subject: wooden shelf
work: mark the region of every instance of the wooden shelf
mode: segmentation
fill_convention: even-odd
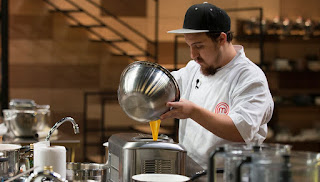
[[[238,26],[237,33],[235,36],[235,40],[246,47],[248,46],[258,48],[259,46],[261,54],[265,57],[263,59],[266,69],[264,70],[269,83],[269,87],[275,102],[275,108],[272,119],[268,125],[277,132],[278,127],[287,129],[292,133],[298,133],[303,129],[314,128],[320,120],[320,105],[315,105],[315,98],[320,96],[320,71],[303,70],[304,71],[281,71],[273,70],[271,66],[275,66],[274,61],[277,58],[285,58],[289,60],[294,60],[296,64],[292,66],[292,70],[299,66],[303,67],[308,65],[297,65],[300,60],[306,60],[305,57],[312,54],[319,57],[318,47],[317,46],[320,42],[320,36],[314,36],[307,39],[302,36],[287,36],[269,35],[265,34],[261,36],[260,34],[250,35],[246,35],[241,26],[240,20],[237,25]],[[266,142],[282,143],[291,144],[294,150],[320,151],[320,142],[315,141],[297,142],[287,141],[289,142],[281,142],[273,140],[267,140]],[[308,51],[306,51],[306,46],[308,47]]]
[[[270,87],[270,88],[274,94],[279,95],[284,95],[288,94],[291,95],[295,93],[298,94],[320,94],[320,81],[318,81],[318,78],[320,78],[320,72],[304,71],[268,71],[267,70],[266,75],[269,81]]]

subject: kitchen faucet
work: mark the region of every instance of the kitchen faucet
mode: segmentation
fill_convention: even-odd
[[[70,121],[72,123],[75,135],[76,134],[80,133],[79,132],[79,127],[78,125],[73,118],[69,117],[64,117],[66,118],[63,118],[54,125],[50,130],[45,140],[45,141],[49,141],[50,138],[53,132],[62,124],[67,121]]]

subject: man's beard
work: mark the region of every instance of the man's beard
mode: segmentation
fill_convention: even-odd
[[[202,74],[206,76],[210,76],[214,75],[217,71],[218,68],[214,68],[213,66],[205,67],[201,66],[201,70]]]
[[[211,65],[207,66],[201,66],[200,69],[203,75],[208,76],[210,76],[215,75],[215,74],[219,68],[222,68],[220,67],[215,67]],[[221,56],[221,52],[219,50],[218,46],[214,47],[216,48],[217,54],[215,58],[216,62],[218,60],[220,60]],[[201,61],[199,62],[204,62],[204,60],[200,57],[197,59]]]
[[[215,74],[220,67],[215,67],[211,65],[209,66],[204,66],[200,65],[200,69],[203,75],[208,76],[210,76],[215,75]],[[200,60],[202,61],[204,60],[201,60],[201,57]]]

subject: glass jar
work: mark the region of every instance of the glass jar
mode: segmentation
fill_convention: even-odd
[[[239,182],[248,181],[252,181],[267,182],[271,181],[276,182],[301,182],[299,181],[308,182],[318,182],[319,178],[319,173],[318,169],[320,160],[320,153],[306,152],[295,151],[293,152],[283,153],[279,153],[275,155],[271,153],[265,152],[260,153],[250,156],[243,165],[239,165],[238,169],[239,177]],[[250,171],[249,176],[244,176],[242,170]]]
[[[222,146],[217,147],[215,151],[210,155],[209,164],[209,170],[208,174],[210,181],[216,181],[216,177],[217,173],[222,171],[219,166],[223,165],[223,181],[228,182],[234,182],[238,181],[238,176],[239,176],[237,172],[238,166],[242,164],[247,158],[260,153],[264,152],[268,152],[271,154],[276,155],[277,153],[281,153],[291,149],[291,146],[287,145],[277,144],[254,144],[236,143],[231,144],[226,144]],[[243,172],[242,177],[249,177],[249,171],[245,171],[247,172]]]

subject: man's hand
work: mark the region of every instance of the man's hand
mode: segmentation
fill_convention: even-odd
[[[181,98],[179,102],[169,102],[165,105],[168,107],[172,108],[171,110],[160,116],[161,121],[162,120],[170,118],[175,118],[182,119],[191,118],[191,114],[192,115],[194,110],[196,107],[196,105],[192,102],[188,100],[182,99]]]
[[[163,120],[170,118],[186,119],[190,118],[214,134],[224,139],[236,142],[245,142],[233,122],[231,118],[227,115],[214,113],[208,110],[203,108],[188,100],[187,100],[181,98],[179,102],[168,102],[165,106],[169,107],[173,108],[159,117]]]

